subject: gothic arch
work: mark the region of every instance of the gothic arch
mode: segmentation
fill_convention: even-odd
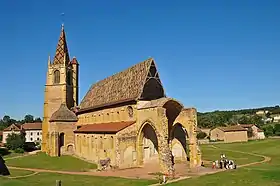
[[[179,159],[183,160],[185,159],[189,159],[189,152],[188,141],[189,139],[188,132],[181,123],[175,123],[172,127],[171,131],[170,142],[171,149],[172,153],[175,158],[175,159]]]
[[[144,164],[144,160],[148,160],[153,156],[157,154],[159,150],[159,145],[158,134],[157,130],[155,126],[151,121],[147,120],[143,122],[138,132],[137,139],[137,144],[138,151],[137,149],[138,155],[138,163],[139,165],[143,165]]]

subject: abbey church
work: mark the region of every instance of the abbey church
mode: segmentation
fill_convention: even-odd
[[[197,117],[196,109],[192,108],[185,108],[183,104],[172,98],[167,97],[158,72],[154,58],[150,58],[131,67],[104,79],[92,85],[80,103],[78,99],[79,87],[79,63],[77,58],[69,56],[64,25],[62,27],[54,58],[49,57],[45,89],[42,150],[51,156],[71,155],[97,163],[101,160],[110,158],[111,165],[119,168],[140,167],[151,161],[157,162],[162,172],[171,173],[174,171],[174,159],[189,162],[190,167],[198,167],[201,163],[201,153],[199,149],[196,137]]]

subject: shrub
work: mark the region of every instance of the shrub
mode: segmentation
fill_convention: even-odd
[[[30,152],[36,150],[36,146],[34,142],[27,142],[24,144],[24,148],[23,149],[28,152]]]
[[[25,152],[22,148],[18,148],[13,151],[16,153],[24,153]]]
[[[274,127],[274,131],[275,135],[280,136],[280,124],[276,124]]]
[[[204,132],[200,132],[197,134],[197,138],[199,139],[203,139],[208,135]]]
[[[274,134],[274,130],[273,126],[269,125],[269,126],[263,128],[265,136],[273,136]]]
[[[22,134],[18,134],[12,133],[13,134],[8,134],[6,141],[6,147],[11,150],[15,150],[15,149],[19,148],[23,149],[24,148],[25,140],[25,136],[21,133]]]
[[[6,148],[0,148],[0,155],[2,156],[10,154],[9,150]]]

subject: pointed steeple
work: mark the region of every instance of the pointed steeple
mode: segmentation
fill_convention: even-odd
[[[53,64],[68,64],[69,62],[69,58],[70,60],[67,46],[66,37],[66,35],[64,30],[64,26],[62,23],[62,27],[58,43],[56,50],[55,56],[54,59]]]

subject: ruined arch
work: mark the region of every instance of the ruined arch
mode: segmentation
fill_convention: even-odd
[[[158,161],[158,159],[157,155],[159,151],[158,133],[153,123],[149,121],[144,121],[138,132],[138,137],[137,141],[138,145],[137,144],[138,150],[138,161],[139,165],[143,165],[144,163],[145,162],[154,159],[157,161]]]
[[[166,116],[168,120],[168,134],[170,140],[172,127],[174,124],[174,122],[181,112],[184,107],[181,103],[174,99],[167,99],[164,103],[163,101],[162,107],[166,109]]]
[[[189,137],[187,129],[180,123],[175,123],[172,127],[171,131],[170,142],[171,150],[175,160],[189,160],[189,149],[188,145]]]

